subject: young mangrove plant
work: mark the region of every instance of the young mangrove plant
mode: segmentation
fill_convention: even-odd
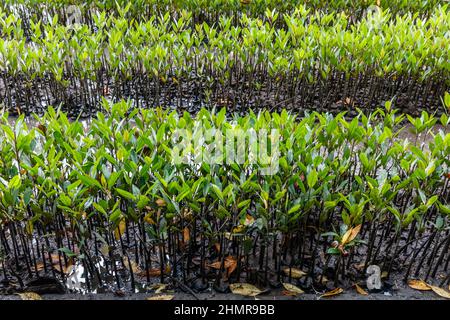
[[[425,112],[418,118],[408,117],[412,125],[404,125],[406,117],[392,108],[390,103],[370,114],[359,113],[354,119],[346,119],[345,113],[332,114],[315,112],[299,117],[284,110],[280,113],[264,111],[229,117],[225,109],[213,113],[202,108],[196,116],[160,109],[132,108],[131,101],[110,102],[103,100],[102,108],[91,121],[69,121],[66,113],[51,107],[31,124],[22,115],[10,123],[9,113],[2,113],[0,132],[0,243],[2,276],[25,283],[28,278],[46,274],[64,277],[70,276],[74,269],[82,265],[88,291],[111,286],[136,289],[139,284],[154,281],[186,285],[196,290],[204,290],[210,285],[221,291],[226,284],[242,280],[262,285],[291,282],[306,290],[324,288],[328,281],[343,285],[356,277],[365,277],[365,270],[371,265],[378,265],[389,276],[392,272],[404,274],[405,279],[416,277],[448,283],[450,256],[450,187],[450,140],[448,114],[438,118]],[[413,129],[408,139],[404,139],[406,128]],[[448,94],[445,99],[448,109],[450,101]]]

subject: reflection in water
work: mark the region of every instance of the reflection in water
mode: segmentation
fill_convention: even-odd
[[[119,271],[117,273],[112,270],[114,268],[106,268],[104,257],[98,257],[94,267],[100,272],[103,281],[100,283],[96,277],[89,277],[89,285],[86,279],[86,270],[81,261],[76,262],[71,268],[66,279],[66,286],[69,291],[82,294],[93,293],[101,293],[114,292],[117,288],[115,281],[117,274],[122,279],[122,283],[126,284],[129,283],[129,277],[127,272],[123,274]],[[124,288],[135,293],[145,293],[151,291],[154,284],[146,283],[136,282],[135,289],[131,291],[131,288]],[[117,269],[119,266],[119,262],[115,262]]]

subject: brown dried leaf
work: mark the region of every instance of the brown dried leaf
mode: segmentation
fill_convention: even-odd
[[[302,294],[305,292],[296,286],[289,283],[282,283],[283,287],[287,290],[286,291],[290,292],[295,295]]]
[[[183,230],[183,242],[185,243],[189,242],[190,238],[190,232],[188,227],[185,227]]]
[[[341,246],[345,246],[343,245],[347,244],[348,240],[350,237],[352,232],[352,228],[350,228],[344,235],[341,240]]]
[[[221,261],[218,261],[214,262],[208,265],[210,267],[216,269],[220,269],[221,265]]]
[[[299,269],[295,268],[286,268],[284,269],[283,270],[284,274],[287,276],[291,275],[291,278],[298,279],[306,275],[307,273]]]
[[[361,224],[351,229],[351,234],[348,240],[348,242],[350,242],[354,240],[359,233],[361,229],[362,225]]]
[[[44,263],[43,262],[39,262],[38,264],[37,262],[36,268],[37,266],[37,271],[40,271],[44,269]]]
[[[147,297],[146,300],[172,300],[174,297],[174,295],[159,295],[157,296]]]
[[[363,295],[368,295],[368,292],[366,291],[357,284],[355,284],[356,291],[360,294]]]
[[[73,264],[69,263],[68,265],[64,267],[64,271],[63,269],[64,274],[70,274],[74,268]]]
[[[429,285],[429,286],[433,291],[434,292],[440,296],[447,299],[450,299],[450,292],[447,292],[446,290],[436,286]]]
[[[337,295],[342,293],[345,291],[341,288],[336,288],[332,290],[327,292],[320,296],[320,298],[325,297],[329,297]]]
[[[359,225],[357,226],[349,229],[344,235],[341,240],[341,246],[345,246],[348,243],[354,240],[360,231],[361,227],[361,225]]]
[[[129,263],[126,261],[124,262],[126,269],[130,270],[130,264],[131,266],[131,271],[134,273],[138,274],[142,273],[142,271],[141,269],[138,265],[134,260],[130,260]]]
[[[418,280],[412,279],[407,281],[409,286],[410,287],[416,290],[427,291],[432,290],[429,285],[424,282],[423,280]]]
[[[149,276],[150,277],[157,277],[161,275],[161,269],[159,268],[152,268],[148,270]],[[142,270],[136,274],[140,275],[138,276],[146,277],[147,273],[145,270]],[[165,270],[164,271],[165,274],[169,274],[171,270],[170,266],[166,266]]]
[[[160,268],[153,268],[148,270],[150,271],[148,272],[150,277],[156,277],[161,275],[161,271]],[[144,275],[145,277],[146,275],[145,271],[144,273],[143,271]]]
[[[234,257],[230,256],[228,256],[225,260],[227,270],[227,274],[228,276],[232,274],[235,270],[237,267],[237,261]]]
[[[21,293],[17,294],[21,297],[22,300],[42,300],[42,298],[39,294],[32,292],[23,292],[25,293]]]
[[[224,268],[227,272],[228,276],[229,275],[237,268],[237,261],[234,257],[230,256],[229,256],[227,257],[226,257],[223,264]],[[221,267],[221,261],[216,261],[208,265],[210,267],[219,270]]]
[[[253,297],[258,295],[262,293],[263,292],[256,287],[250,284],[246,283],[233,283],[235,284],[230,284],[230,289],[234,295],[235,294],[246,296],[250,296]]]

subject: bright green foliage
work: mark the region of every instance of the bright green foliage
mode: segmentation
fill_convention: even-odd
[[[0,71],[6,84],[3,99],[7,106],[17,106],[21,100],[29,108],[42,103],[51,105],[56,101],[68,105],[96,107],[104,95],[112,95],[115,100],[126,96],[146,105],[158,105],[162,86],[175,87],[180,106],[185,86],[196,86],[190,90],[208,97],[213,90],[217,101],[233,88],[237,100],[244,104],[249,91],[255,97],[264,95],[269,98],[258,102],[259,107],[271,97],[277,100],[296,101],[296,97],[314,96],[319,88],[324,100],[329,87],[307,87],[336,82],[343,88],[334,102],[340,99],[350,105],[361,82],[370,83],[369,106],[381,83],[388,80],[392,88],[407,87],[409,97],[415,98],[419,92],[411,84],[426,81],[435,85],[434,95],[440,95],[448,87],[450,65],[449,48],[450,13],[436,9],[427,19],[408,14],[391,19],[389,13],[366,17],[350,26],[350,18],[342,13],[312,13],[303,6],[299,6],[293,13],[279,18],[285,20],[286,28],[273,27],[270,22],[242,15],[239,19],[239,26],[233,26],[231,17],[220,16],[214,24],[195,23],[190,12],[183,11],[175,18],[169,15],[153,16],[142,22],[131,21],[123,17],[108,16],[104,10],[94,17],[96,29],[84,24],[67,26],[60,24],[58,16],[53,16],[50,22],[31,20],[32,33],[28,39],[20,21],[15,15],[0,14]],[[39,96],[41,100],[31,103],[34,96]],[[431,95],[432,91],[427,89],[422,94]],[[299,101],[301,105],[307,105],[304,99]],[[11,90],[13,85],[22,89]],[[43,87],[40,83],[50,83]]]
[[[396,257],[398,247],[391,242],[398,244],[402,233],[408,230],[413,238],[427,232],[445,235],[449,227],[450,134],[442,130],[433,130],[433,137],[424,145],[420,139],[404,140],[396,138],[405,128],[399,124],[405,117],[394,112],[380,109],[368,116],[361,114],[352,120],[346,120],[343,113],[336,115],[314,113],[299,119],[285,111],[281,113],[263,112],[226,120],[225,109],[218,113],[201,110],[196,117],[162,110],[132,109],[129,102],[110,104],[104,101],[104,112],[88,123],[70,122],[64,113],[50,109],[34,128],[27,126],[22,116],[11,126],[5,113],[2,118],[0,136],[0,222],[5,227],[13,221],[19,229],[57,228],[62,218],[72,229],[82,249],[93,236],[92,222],[99,225],[112,245],[116,241],[112,235],[124,220],[131,229],[145,221],[150,243],[163,243],[186,228],[191,231],[195,229],[205,237],[209,246],[217,242],[236,241],[246,248],[259,245],[248,240],[256,237],[274,245],[283,239],[283,245],[275,255],[281,254],[291,239],[309,237],[316,248],[328,240],[320,234],[362,224],[368,231],[357,237],[357,245],[364,239],[371,247],[376,238],[380,248],[389,243],[384,252],[385,257]],[[180,127],[188,131],[187,136],[195,137],[200,123],[207,128],[215,127],[225,134],[229,128],[279,130],[279,171],[272,175],[260,175],[261,165],[247,161],[243,164],[227,163],[220,165],[181,163],[172,163],[173,135]],[[425,113],[418,119],[410,118],[417,133],[432,129],[436,119]],[[376,260],[379,251],[368,250],[365,262]],[[305,251],[310,246],[309,241],[289,244],[290,249],[300,245]],[[384,235],[375,232],[376,225],[386,231]],[[190,247],[200,241],[191,235]]]

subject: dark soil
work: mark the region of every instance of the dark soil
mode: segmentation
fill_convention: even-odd
[[[219,78],[209,85],[201,77],[189,75],[178,84],[170,79],[166,82],[155,83],[153,79],[143,74],[135,74],[132,79],[121,82],[106,78],[103,82],[88,81],[93,96],[89,99],[85,98],[90,95],[79,88],[82,80],[70,78],[71,85],[66,87],[55,85],[52,78],[37,78],[31,81],[21,77],[14,78],[0,77],[0,106],[2,102],[12,115],[37,113],[41,114],[50,106],[59,107],[72,118],[92,116],[101,109],[101,101],[102,97],[115,101],[122,99],[129,99],[138,107],[150,108],[160,106],[183,112],[197,113],[202,107],[210,109],[226,107],[229,113],[247,114],[250,108],[254,110],[268,109],[272,111],[287,109],[300,114],[307,111],[328,112],[334,113],[347,111],[351,117],[357,114],[356,106],[368,113],[392,99],[394,107],[405,113],[416,115],[423,110],[440,113],[444,111],[441,98],[445,92],[450,90],[443,81],[430,81],[424,84],[409,78],[388,79],[375,78],[367,75],[361,75],[344,80],[344,74],[336,73],[328,79],[311,84],[302,80],[286,78],[279,83],[267,79],[263,76],[254,75],[261,87],[256,87],[245,79],[233,79],[229,82],[222,84]]]
[[[384,291],[376,293],[370,293],[366,296],[358,294],[353,288],[350,288],[339,295],[332,297],[324,298],[320,298],[320,294],[303,294],[296,297],[287,296],[283,295],[281,290],[273,290],[266,294],[263,294],[256,297],[246,297],[229,293],[217,293],[212,291],[193,295],[181,292],[165,292],[160,294],[170,295],[174,295],[173,300],[264,300],[317,300],[321,299],[344,300],[446,300],[431,291],[420,291],[412,289],[402,283],[396,283],[395,287],[389,291]],[[123,296],[119,296],[113,293],[99,294],[90,293],[88,294],[76,294],[70,293],[68,294],[46,294],[42,295],[42,300],[143,300],[158,294],[150,293],[135,293],[137,294],[128,293]],[[0,295],[0,300],[21,300],[19,295]]]

